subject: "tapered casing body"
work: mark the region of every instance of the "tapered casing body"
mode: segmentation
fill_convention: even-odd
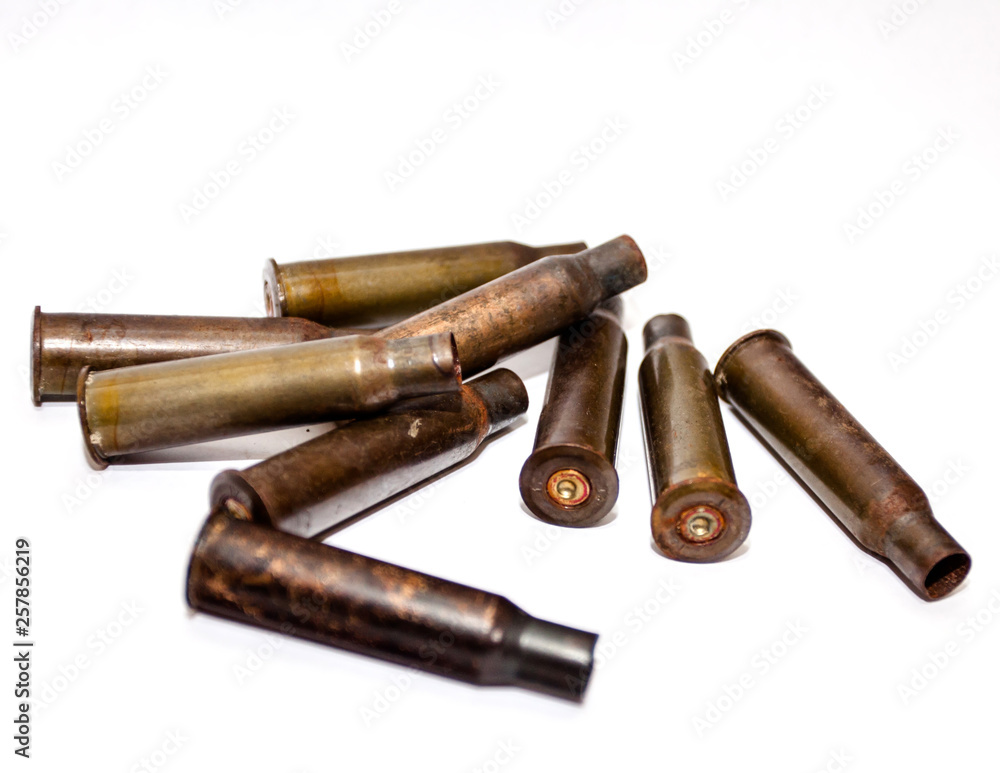
[[[462,381],[452,335],[439,334],[389,342],[372,336],[352,336],[97,372],[81,371],[78,387],[78,402],[86,447],[94,464],[101,467],[126,455],[286,427],[370,415],[406,397],[459,391]]]
[[[512,242],[488,243],[354,257],[324,259],[282,264],[269,259],[264,272],[265,304],[269,315],[300,317],[335,326],[383,326],[397,322],[448,300],[546,256],[581,252],[587,248],[584,243],[532,247]]]
[[[654,317],[644,327],[645,355],[639,370],[639,384],[647,458],[653,497],[651,528],[656,544],[667,557],[690,562],[713,562],[727,557],[745,541],[751,525],[750,505],[737,486],[721,412],[710,368],[692,341],[689,325],[681,316],[671,314]]]
[[[622,301],[616,297],[605,302],[586,319],[567,329],[560,335],[550,372],[545,401],[541,411],[533,450],[521,470],[519,482],[523,502],[538,518],[557,525],[582,527],[595,525],[610,512],[617,500],[619,486],[615,463],[624,395],[627,341],[621,325]]]
[[[503,358],[551,338],[567,327],[584,319],[602,302],[645,281],[647,269],[642,253],[630,237],[623,236],[577,254],[546,257],[375,334],[390,339],[448,331],[454,332],[465,376],[481,372]]]
[[[866,549],[885,558],[905,578],[913,590],[927,601],[940,598],[954,591],[970,571],[971,557],[933,517],[928,499],[922,489],[807,368],[793,352],[788,340],[775,330],[759,330],[740,339],[725,352],[717,365],[715,377],[721,397],[748,423],[767,446],[793,471],[799,480]]]
[[[210,516],[195,544],[187,578],[187,601],[195,609],[477,685],[512,685],[580,702],[593,669],[596,635],[532,617],[501,596],[407,569],[216,512]]]
[[[34,312],[31,359],[31,385],[33,401],[37,405],[44,401],[74,401],[80,371],[88,366],[95,372],[137,365],[190,358],[235,351],[250,350],[354,334],[357,330],[337,330],[303,319],[101,314],[97,313],[43,313],[38,306]]]
[[[406,400],[376,417],[360,419],[272,457],[242,471],[228,470],[218,474],[211,486],[210,498],[212,507],[224,506],[239,516],[300,536],[313,537],[471,456],[486,438],[508,426],[528,409],[528,395],[521,380],[509,370],[497,369],[463,385],[461,392]]]

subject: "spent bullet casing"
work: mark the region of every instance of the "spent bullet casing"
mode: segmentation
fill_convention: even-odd
[[[78,387],[78,403],[86,448],[94,464],[101,468],[125,455],[281,428],[372,414],[405,397],[459,391],[462,378],[452,335],[437,334],[398,341],[386,341],[370,336],[351,336],[97,372],[81,371]]]
[[[343,258],[324,259],[282,264],[269,259],[264,272],[265,303],[269,315],[301,317],[330,325],[372,326],[393,324],[546,256],[581,252],[587,248],[584,243],[532,247],[513,242],[489,243]]]
[[[31,363],[31,388],[35,406],[44,401],[71,401],[75,399],[79,372],[88,366],[95,371],[108,370],[149,363],[183,359],[235,351],[249,350],[360,333],[356,330],[337,330],[303,319],[101,314],[97,313],[44,313],[36,305],[33,319]]]
[[[738,339],[722,356],[714,373],[719,392],[771,450],[793,471],[799,480],[867,550],[885,558],[920,596],[930,601],[948,595],[963,581],[971,566],[970,556],[933,517],[928,498],[919,486],[806,367],[793,352],[787,338],[774,330],[760,330]]]
[[[217,511],[208,518],[196,542],[188,568],[187,601],[195,609],[477,685],[512,685],[580,702],[593,668],[596,635],[534,618],[503,597],[276,530]]]
[[[648,272],[641,250],[629,236],[623,236],[577,254],[546,257],[379,332],[377,336],[391,339],[449,331],[454,332],[464,375],[469,376],[487,369],[502,358],[533,346],[559,333],[567,327],[584,319],[602,302],[645,281]]]
[[[505,428],[528,409],[528,395],[521,380],[509,370],[500,368],[463,385],[460,393],[409,399],[377,416],[352,422],[241,471],[229,470],[220,473],[211,484],[210,501],[213,507],[227,507],[233,514],[301,536],[313,537],[471,456],[486,438]]]
[[[689,326],[681,316],[670,314],[653,317],[644,328],[645,354],[638,373],[645,443],[653,498],[651,526],[654,542],[667,557],[690,562],[718,561],[734,552],[746,539],[752,522],[749,504],[737,486],[721,412],[711,370],[701,353],[694,347]]]
[[[616,297],[603,303],[591,316],[564,331],[558,340],[532,452],[522,467],[519,482],[522,499],[527,507],[541,519],[557,525],[583,527],[595,525],[610,511],[617,500],[619,484],[615,465],[624,393],[627,341],[621,326],[622,306],[620,298]]]

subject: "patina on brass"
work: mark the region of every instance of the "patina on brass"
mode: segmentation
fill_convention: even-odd
[[[593,667],[596,635],[532,617],[504,597],[356,554],[228,515],[219,509],[208,518],[195,545],[188,570],[187,596],[190,607],[218,616],[270,629],[477,685],[512,685],[574,701],[581,701]]]
[[[308,537],[315,536],[471,456],[485,439],[506,427],[528,409],[528,395],[521,380],[510,370],[497,369],[463,385],[460,393],[417,398],[401,402],[381,415],[352,422],[241,471],[226,470],[214,479],[210,495],[211,506],[227,506],[232,512],[290,533]]]
[[[31,389],[35,406],[44,401],[74,401],[80,371],[88,366],[95,371],[109,370],[143,364],[255,349],[354,334],[361,331],[329,328],[307,320],[292,318],[260,318],[82,313],[43,313],[36,305],[33,320],[31,362]]]
[[[464,373],[467,377],[483,371],[505,357],[533,346],[559,333],[567,327],[584,319],[602,302],[645,281],[647,269],[642,253],[630,237],[623,236],[577,254],[546,257],[402,322],[380,331],[376,335],[390,339],[448,331],[455,335]]]
[[[802,485],[813,494],[864,548],[886,559],[918,595],[927,600],[942,598],[956,589],[968,574],[972,562],[968,554],[935,519],[924,491],[823,385],[794,354],[787,339],[775,330],[759,330],[736,341],[722,356],[714,373],[720,394],[748,424],[775,455],[793,471]]]
[[[746,498],[737,487],[723,421],[709,366],[692,341],[690,329],[684,318],[673,314],[654,316],[644,328],[645,355],[638,374],[647,457],[654,503],[650,520],[654,542],[667,557],[685,561],[713,562],[732,554],[746,539],[751,525],[751,512]]]
[[[452,335],[445,333],[390,342],[370,336],[351,336],[97,372],[85,368],[79,378],[78,401],[86,447],[94,464],[101,468],[125,455],[274,429],[372,414],[405,397],[459,391],[461,383],[460,368]]]
[[[354,257],[325,259],[283,264],[268,260],[264,273],[265,304],[269,315],[301,317],[330,325],[383,326],[400,321],[547,256],[578,253],[586,249],[584,242],[543,247],[532,247],[513,242],[488,243]]]
[[[539,420],[533,451],[522,467],[519,480],[521,495],[526,506],[541,519],[557,525],[582,527],[595,525],[612,509],[618,497],[618,478],[615,465],[624,392],[627,342],[621,326],[622,302],[616,297],[605,302],[587,319],[565,330],[560,336],[550,372],[546,396]]]

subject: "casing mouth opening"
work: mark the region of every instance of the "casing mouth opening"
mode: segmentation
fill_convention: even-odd
[[[924,588],[928,596],[932,599],[937,599],[947,595],[960,585],[967,575],[971,567],[971,559],[965,552],[949,555],[937,562],[929,571],[924,581]]]

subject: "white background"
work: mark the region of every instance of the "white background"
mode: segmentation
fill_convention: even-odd
[[[9,288],[1,313],[8,363],[0,379],[7,430],[5,513],[0,530],[2,642],[13,638],[13,540],[31,539],[35,695],[32,762],[34,769],[171,770],[822,770],[856,771],[980,769],[995,762],[1000,526],[996,510],[997,276],[977,277],[983,259],[998,253],[999,9],[991,2],[912,3],[892,30],[893,2],[583,2],[421,2],[321,3],[245,1],[232,8],[207,1],[165,5],[5,2],[2,14],[0,249]],[[424,674],[394,686],[408,672],[377,661],[286,638],[274,652],[263,631],[189,613],[182,596],[186,564],[213,475],[296,436],[241,441],[215,453],[189,451],[184,459],[91,472],[83,457],[75,407],[30,405],[26,358],[31,307],[72,312],[94,300],[107,312],[258,315],[263,262],[496,240],[599,243],[624,232],[634,236],[650,262],[650,281],[627,296],[631,354],[620,452],[622,492],[612,521],[591,530],[547,530],[520,506],[516,476],[531,447],[552,348],[548,343],[506,362],[526,380],[533,403],[526,419],[457,473],[333,536],[333,544],[504,594],[533,614],[601,633],[602,659],[582,707],[512,689],[477,689]],[[740,484],[755,506],[747,547],[731,561],[701,566],[674,563],[653,552],[636,392],[642,325],[649,315],[682,312],[711,363],[742,332],[764,324],[782,329],[803,359],[934,496],[937,516],[975,558],[970,579],[958,593],[933,605],[919,600],[880,561],[861,553],[727,411],[725,416]],[[385,175],[437,128],[445,133],[432,155],[394,187]],[[233,158],[242,171],[193,217],[181,209]],[[282,108],[294,118],[252,161],[238,149]],[[727,196],[718,186],[770,138],[776,151]],[[611,119],[625,126],[584,168],[579,154]],[[910,160],[950,129],[958,137],[916,176]],[[532,218],[526,210],[565,169],[573,181]],[[790,623],[806,629],[765,672],[759,652],[776,649]],[[355,54],[344,49],[379,12],[392,20]],[[2,755],[12,758],[13,690],[4,687]],[[67,157],[104,119],[113,128],[85,159]],[[829,95],[793,129],[788,119],[815,91]],[[881,213],[876,196],[896,180],[906,189]],[[930,656],[950,645],[955,653],[937,675]],[[733,701],[726,690],[749,675],[753,686]],[[861,207],[878,214],[852,239]],[[655,601],[663,582],[678,588],[667,604]],[[132,109],[117,100],[134,89],[145,98]],[[943,312],[945,321],[927,336],[920,324]],[[474,109],[463,119],[450,109],[468,98]]]

